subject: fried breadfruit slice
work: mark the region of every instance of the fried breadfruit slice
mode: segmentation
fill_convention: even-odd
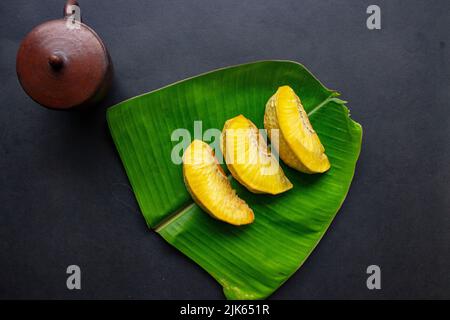
[[[300,99],[291,87],[287,86],[281,86],[277,91],[267,102],[264,119],[264,126],[267,131],[272,143],[278,149],[280,157],[288,166],[305,173],[322,173],[326,171],[330,168],[330,164],[324,148],[317,134],[314,130],[304,109]],[[279,143],[274,143],[274,129],[278,129],[278,137]]]
[[[254,123],[242,115],[240,115],[226,121],[222,132],[221,143],[221,147],[227,166],[234,178],[247,188],[250,192],[257,193],[279,194],[292,188],[293,186],[284,173],[278,161],[269,151],[265,140]]]
[[[194,140],[188,147],[183,156],[183,174],[185,183],[187,188],[195,202],[205,211],[213,217],[219,220],[235,225],[243,225],[252,223],[254,220],[254,215],[253,210],[249,207],[245,201],[239,198],[216,159],[210,146],[199,140]]]

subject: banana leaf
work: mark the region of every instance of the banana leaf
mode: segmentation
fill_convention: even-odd
[[[362,127],[350,118],[344,101],[337,98],[338,93],[325,87],[301,64],[288,61],[262,61],[217,70],[178,82],[154,91],[127,100],[108,109],[107,118],[111,133],[147,225],[158,233],[168,242],[202,267],[222,285],[226,299],[257,299],[266,298],[285,282],[305,261],[325,233],[343,202],[350,187],[361,146],[362,136]],[[172,149],[178,142],[171,139],[172,132],[178,128],[187,128],[193,136],[194,121],[203,120],[203,131],[209,128],[222,129],[225,120],[241,114],[252,120],[258,127],[263,128],[263,119],[266,102],[280,85],[290,85],[298,94],[310,119],[324,146],[331,163],[331,169],[323,174],[310,175],[299,173],[283,165],[284,171],[294,186],[292,190],[277,196],[251,194],[235,181],[231,181],[240,196],[255,212],[255,222],[248,226],[236,227],[213,219],[194,203],[184,185],[181,165],[174,164],[171,160]]]

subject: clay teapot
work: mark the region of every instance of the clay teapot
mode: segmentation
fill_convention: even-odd
[[[23,40],[17,53],[16,68],[19,81],[25,92],[35,101],[43,106],[51,109],[62,110],[92,106],[104,97],[112,80],[112,62],[106,47],[95,31],[81,21],[81,13],[77,0],[68,0],[64,8],[64,18],[49,21],[35,27]]]

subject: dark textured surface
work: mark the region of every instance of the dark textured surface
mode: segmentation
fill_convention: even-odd
[[[183,78],[223,66],[264,59],[289,59],[302,62],[328,87],[339,90],[351,109],[352,117],[364,127],[362,152],[348,197],[327,234],[301,269],[272,297],[277,299],[324,298],[450,298],[450,149],[448,141],[450,134],[450,76],[449,57],[450,1],[376,1],[382,10],[382,31],[369,31],[365,26],[367,1],[166,1],[81,1],[83,20],[97,31],[108,47],[115,66],[115,83],[107,99],[96,109],[83,113],[54,112],[40,107],[24,94],[15,76],[15,56],[21,39],[38,23],[60,17],[64,1],[2,0],[0,9],[0,298],[223,298],[220,288],[209,275],[147,228],[137,206],[106,126],[105,108],[122,100]],[[369,264],[379,264],[382,270],[382,291],[368,291],[365,270]],[[76,264],[82,268],[82,291],[66,290],[66,266]]]

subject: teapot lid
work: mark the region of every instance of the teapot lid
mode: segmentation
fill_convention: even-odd
[[[24,39],[21,44],[17,55],[16,68],[19,80],[24,90],[33,100],[46,107],[53,109],[68,109],[76,107],[86,106],[98,101],[106,92],[112,78],[112,67],[108,51],[99,36],[89,27],[81,22],[77,1],[68,1],[65,7],[65,15],[64,19],[48,21],[34,28]]]

